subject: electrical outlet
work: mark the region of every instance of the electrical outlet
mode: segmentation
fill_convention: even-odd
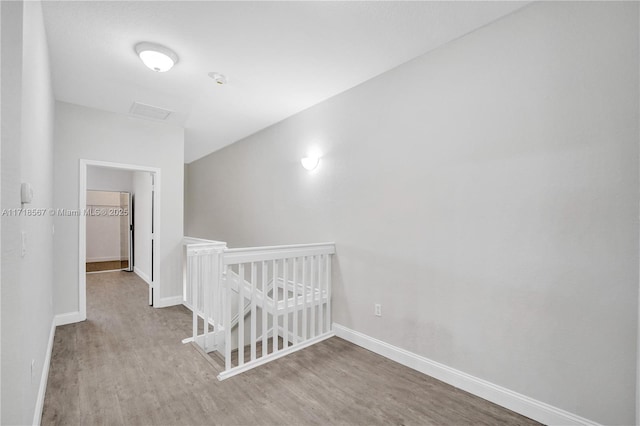
[[[374,307],[374,312],[375,316],[382,316],[381,308],[381,304],[375,304]]]

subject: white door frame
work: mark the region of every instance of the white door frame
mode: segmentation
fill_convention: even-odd
[[[87,170],[89,166],[96,166],[106,168],[123,170],[148,172],[154,174],[154,185],[155,197],[153,209],[154,232],[152,235],[154,251],[153,274],[153,279],[150,285],[150,293],[153,289],[155,302],[160,294],[160,287],[161,281],[159,256],[160,252],[160,234],[161,186],[161,169],[152,167],[83,159],[80,159],[79,180],[79,261],[78,269],[79,277],[79,305],[80,321],[86,320],[86,217],[84,213],[86,209],[87,175]]]

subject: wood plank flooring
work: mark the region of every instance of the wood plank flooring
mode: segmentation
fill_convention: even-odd
[[[410,424],[415,425],[532,425],[538,423],[386,359],[338,338],[332,338],[256,369],[222,382],[217,381],[215,367],[190,344],[183,345],[180,340],[190,335],[191,314],[184,306],[156,309],[146,306],[148,286],[134,274],[125,272],[87,275],[87,322],[57,327],[42,421],[43,425],[323,425],[331,424],[354,425]]]

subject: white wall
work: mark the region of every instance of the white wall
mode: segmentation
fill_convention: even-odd
[[[151,184],[151,174],[147,172],[135,172],[133,177],[134,193],[134,228],[135,232],[134,243],[134,257],[135,267],[134,271],[142,278],[149,283],[151,280]]]
[[[131,206],[128,204],[131,197],[131,192],[121,192],[119,195],[120,202],[118,211],[127,213],[119,215],[119,223],[120,245],[119,249],[120,253],[120,260],[127,260],[130,262],[132,260],[128,258],[134,254],[130,252],[130,240],[132,236],[129,228],[132,217]]]
[[[634,424],[638,303],[638,5],[634,3],[539,2],[196,162],[188,166],[187,235],[226,241],[232,246],[336,241],[338,254],[334,270],[334,318],[337,323],[570,412],[606,424]],[[314,143],[325,153],[318,171],[311,174],[302,169],[299,160]],[[383,317],[373,316],[374,302],[383,304]]]
[[[20,208],[20,182],[30,182],[34,189],[33,202],[27,208],[48,208],[52,206],[53,150],[53,125],[54,107],[47,45],[40,2],[1,2],[2,12],[2,144],[1,148],[2,166],[2,209]],[[0,423],[5,424],[31,424],[38,410],[36,406],[53,321],[52,290],[52,218],[47,215],[42,217],[2,217],[2,275],[1,279],[2,321],[1,345],[2,410]],[[21,257],[20,233],[27,232],[27,253]],[[30,365],[33,359],[35,366],[32,374]]]
[[[183,235],[183,156],[184,134],[183,129],[156,122],[138,119],[61,102],[56,102],[56,118],[54,159],[56,166],[54,176],[55,181],[54,200],[57,208],[78,209],[78,199],[79,159],[97,160],[160,168],[162,173],[161,216],[160,232],[162,245],[158,256],[161,270],[160,299],[181,295],[181,243]],[[55,260],[55,312],[60,314],[78,312],[78,217],[56,217]]]
[[[109,214],[109,209],[121,209],[121,192],[95,191],[87,191],[87,209],[91,209],[92,212],[98,212],[106,210],[107,214],[93,214],[86,217],[86,262],[98,262],[127,260],[128,252],[123,259],[122,257],[123,232],[121,219],[127,217]],[[129,240],[126,237],[124,243]]]
[[[10,109],[5,107],[8,105],[2,101],[6,99],[3,97],[5,86],[0,83],[0,120],[2,123],[0,133],[0,188],[2,188],[1,184],[2,182],[2,160],[1,162],[2,141],[7,136],[11,137],[11,133],[6,133],[9,129],[2,120],[3,115]],[[3,56],[1,52],[5,50],[2,44],[2,31],[1,29],[4,24],[2,24],[2,7],[0,6],[0,82],[2,81],[3,65],[2,67],[3,59],[2,61]],[[2,348],[1,337],[0,340],[0,384],[2,383]],[[0,423],[2,418],[2,386],[0,385]],[[2,233],[1,228],[2,222],[0,219],[0,253],[5,254],[2,250]],[[1,290],[2,274],[2,263],[0,260],[0,288]],[[0,310],[2,306],[2,292],[0,289]],[[2,329],[2,316],[0,312],[0,334]],[[0,193],[0,204],[2,204],[2,198]],[[5,61],[5,67],[7,64],[5,59]],[[15,108],[12,105],[11,108]]]
[[[87,190],[106,191],[126,192],[133,193],[133,172],[128,170],[122,170],[93,166],[87,168]]]

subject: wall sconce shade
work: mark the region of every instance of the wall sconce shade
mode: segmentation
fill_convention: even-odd
[[[301,163],[304,168],[309,171],[315,170],[314,169],[318,166],[320,159],[318,156],[309,156],[301,159]]]

